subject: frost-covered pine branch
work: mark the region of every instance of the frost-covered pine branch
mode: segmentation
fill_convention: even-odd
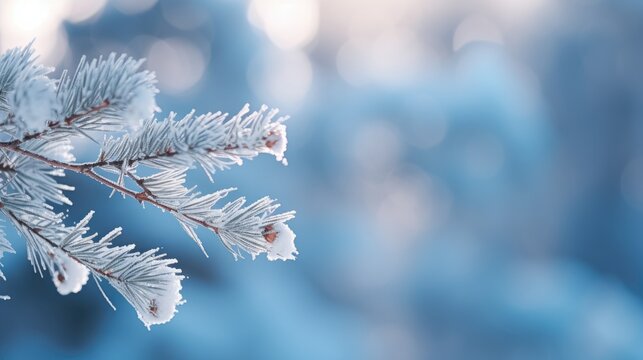
[[[272,155],[285,164],[286,136],[285,117],[277,117],[277,111],[264,106],[252,113],[247,105],[233,117],[220,112],[197,115],[192,112],[180,118],[174,112],[162,120],[155,119],[154,114],[159,111],[154,98],[157,92],[154,74],[141,69],[142,61],[115,55],[88,61],[83,58],[72,76],[65,71],[59,79],[50,79],[51,69],[36,64],[31,45],[21,49],[9,50],[0,57],[0,132],[4,138],[0,143],[0,211],[25,240],[28,256],[36,272],[43,276],[48,272],[59,292],[64,295],[79,292],[91,276],[111,306],[99,283],[105,280],[126,298],[146,326],[168,322],[183,301],[180,292],[183,278],[173,259],[168,259],[156,249],[141,253],[133,251],[134,245],[116,246],[111,243],[122,231],[118,228],[97,240],[97,234],[89,234],[88,224],[93,212],[74,226],[65,225],[65,216],[53,211],[52,204],[72,206],[66,194],[74,188],[60,182],[66,171],[79,173],[126,197],[155,206],[171,214],[205,254],[205,249],[195,230],[200,227],[211,230],[236,259],[246,253],[254,257],[265,252],[269,260],[291,260],[298,254],[294,244],[295,236],[286,223],[295,216],[293,212],[276,213],[279,204],[267,197],[248,204],[243,197],[221,204],[234,189],[203,193],[185,185],[187,172],[199,166],[211,179],[214,173],[264,153]],[[77,163],[72,152],[71,136],[83,136],[95,140],[101,137],[99,154],[94,162]],[[0,256],[14,250],[4,233],[0,231]],[[146,176],[138,175],[144,167]]]

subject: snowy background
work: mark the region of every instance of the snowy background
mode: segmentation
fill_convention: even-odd
[[[270,194],[299,215],[290,225],[296,231],[300,255],[297,262],[235,261],[213,236],[202,234],[211,259],[206,259],[173,219],[128,199],[108,198],[109,190],[74,174],[66,179],[78,189],[69,195],[75,205],[68,215],[78,221],[90,208],[98,211],[92,226],[101,233],[123,225],[123,243],[136,242],[143,249],[159,246],[178,259],[186,275],[183,294],[188,301],[172,322],[148,332],[119,294],[109,293],[119,311],[113,312],[92,284],[78,294],[61,297],[49,280],[34,276],[21,240],[8,231],[17,253],[3,258],[8,281],[1,288],[13,300],[0,303],[0,358],[98,358],[429,359],[643,359],[643,45],[643,2],[632,0],[474,0],[219,0],[203,1],[137,0],[1,0],[0,5],[0,49],[23,46],[33,38],[43,63],[72,69],[82,54],[96,56],[116,51],[147,58],[147,66],[158,74],[162,111],[237,111],[246,103],[277,106],[290,115],[287,168],[267,156],[215,175],[214,185],[198,174],[194,178],[205,191],[234,186],[251,200]]]

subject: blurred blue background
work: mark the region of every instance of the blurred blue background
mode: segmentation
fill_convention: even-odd
[[[255,109],[265,102],[291,115],[287,168],[266,156],[216,175],[213,185],[200,173],[189,179],[209,191],[235,185],[250,201],[269,194],[299,215],[292,223],[300,254],[297,262],[235,261],[212,235],[203,233],[210,256],[207,260],[171,217],[118,196],[108,200],[109,189],[70,173],[65,181],[76,186],[69,218],[75,222],[91,209],[98,210],[92,227],[101,233],[123,225],[122,243],[135,242],[143,249],[160,246],[179,261],[187,277],[182,295],[188,300],[171,323],[147,331],[121,296],[106,288],[119,310],[112,312],[91,282],[80,294],[61,297],[49,280],[33,276],[21,239],[9,232],[18,253],[3,258],[8,281],[0,286],[13,300],[0,303],[0,358],[119,358],[410,359],[643,359],[643,45],[643,2],[632,0],[499,0],[477,1],[421,0],[214,0],[208,1],[134,0],[1,0],[0,5],[0,49],[24,45],[33,38],[42,63],[72,69],[83,53],[92,57],[116,51],[147,58],[146,66],[158,74],[162,112],[217,111],[236,112],[248,101]],[[78,142],[77,157],[91,159],[86,143]]]

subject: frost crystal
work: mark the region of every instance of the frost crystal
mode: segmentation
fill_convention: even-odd
[[[50,79],[51,70],[35,63],[31,45],[21,49],[12,49],[0,56],[0,131],[6,141],[0,141],[0,211],[25,239],[28,257],[35,272],[44,277],[47,272],[61,295],[79,292],[91,277],[109,304],[113,306],[100,285],[105,282],[118,291],[132,306],[146,327],[169,322],[184,301],[181,292],[184,277],[176,265],[177,261],[154,249],[142,252],[134,251],[135,245],[114,246],[111,242],[122,233],[119,227],[100,238],[88,228],[93,211],[73,226],[66,225],[66,215],[54,211],[53,205],[73,205],[66,193],[74,188],[59,182],[68,171],[78,173],[140,203],[158,207],[175,218],[178,224],[205,254],[205,246],[195,230],[201,227],[209,230],[235,258],[265,254],[269,260],[293,260],[298,253],[294,243],[295,235],[285,223],[295,217],[294,211],[278,212],[279,204],[267,197],[249,203],[243,198],[225,200],[234,189],[203,193],[185,184],[187,172],[198,166],[209,176],[262,154],[269,154],[285,164],[286,138],[286,117],[277,117],[278,111],[264,106],[253,112],[247,104],[235,116],[220,112],[197,115],[193,112],[181,117],[172,112],[164,119],[155,119],[153,114],[158,111],[154,73],[141,69],[142,61],[114,54],[89,61],[83,57],[74,73],[64,71],[59,79]],[[71,140],[72,136],[84,136],[94,140],[103,138],[96,160],[88,163],[76,163]],[[4,233],[0,231],[0,256],[13,250]],[[140,176],[137,172],[140,165],[146,167],[148,176]]]

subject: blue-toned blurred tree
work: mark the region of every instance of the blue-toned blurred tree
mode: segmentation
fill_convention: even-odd
[[[213,231],[236,259],[246,252],[253,257],[265,252],[270,260],[295,258],[294,234],[285,223],[294,217],[294,211],[274,214],[279,205],[267,196],[247,206],[244,198],[239,198],[218,209],[214,205],[234,189],[226,189],[210,194],[202,194],[184,186],[187,172],[198,165],[209,175],[262,153],[272,154],[283,163],[287,143],[285,117],[276,118],[277,112],[264,106],[251,114],[247,105],[236,115],[231,117],[220,112],[196,116],[193,112],[179,119],[172,113],[164,120],[155,120],[154,113],[158,112],[154,74],[141,69],[142,61],[114,54],[88,62],[83,58],[72,77],[65,71],[58,80],[48,77],[52,69],[36,64],[31,45],[21,49],[12,49],[0,56],[0,131],[4,139],[0,143],[0,211],[26,240],[28,257],[37,273],[49,272],[59,292],[64,295],[79,292],[91,275],[100,289],[100,281],[105,280],[124,296],[147,327],[169,321],[183,301],[180,292],[183,278],[173,259],[169,259],[155,249],[141,253],[133,251],[134,245],[114,246],[111,241],[122,233],[119,227],[95,242],[96,234],[88,235],[92,211],[76,225],[69,227],[64,224],[65,216],[54,211],[53,204],[72,206],[64,192],[74,189],[57,181],[68,171],[73,171],[96,181],[127,197],[156,206],[173,215],[205,254],[205,250],[195,230],[199,226]],[[72,153],[71,136],[84,136],[101,145],[97,161],[78,163]],[[13,250],[5,234],[0,232],[0,255]],[[151,175],[141,177],[136,171],[143,166]],[[104,140],[96,141],[95,136],[101,132]]]

